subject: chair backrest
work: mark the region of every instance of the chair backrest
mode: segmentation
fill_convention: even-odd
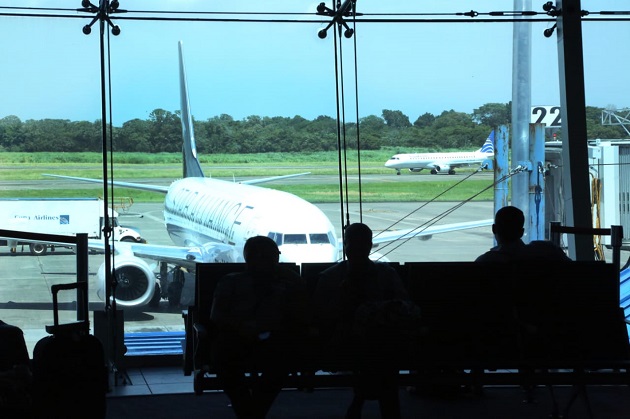
[[[303,279],[305,280],[307,289],[309,296],[313,296],[316,288],[319,273],[335,265],[337,262],[314,262],[310,263],[301,263],[301,271],[300,273]]]
[[[222,277],[230,273],[246,271],[246,263],[200,263],[196,265],[195,280],[195,295],[194,299],[198,314],[200,319],[209,319],[215,289],[218,282]]]
[[[514,266],[513,294],[515,299],[515,309],[521,322],[532,326],[539,332],[535,335],[538,354],[535,356],[544,356],[555,361],[581,360],[585,362],[609,359],[628,359],[628,334],[619,304],[618,291],[618,271],[613,264],[600,261],[574,261],[566,263],[549,263]]]
[[[194,300],[198,315],[198,320],[210,318],[210,313],[215,289],[220,279],[226,275],[232,273],[245,271],[246,267],[246,263],[199,263],[196,265],[195,278],[195,295]],[[299,267],[294,263],[282,263],[281,265],[293,270],[299,274]]]

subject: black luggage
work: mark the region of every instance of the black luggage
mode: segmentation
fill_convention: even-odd
[[[32,406],[32,397],[30,360],[23,333],[19,327],[7,324],[0,320],[0,418],[31,418]]]
[[[103,347],[100,341],[94,336],[89,334],[89,322],[87,314],[87,285],[84,281],[75,283],[55,285],[51,287],[53,297],[54,325],[46,327],[47,332],[52,334],[37,342],[33,352],[33,372],[34,398],[37,418],[47,419],[90,418],[106,418],[106,395],[108,384],[108,378]],[[78,289],[79,319],[76,323],[59,324],[57,295],[59,290],[74,289]]]
[[[19,327],[7,324],[0,320],[0,371],[7,371],[12,369],[16,366],[29,366],[30,360],[24,337],[23,332]]]

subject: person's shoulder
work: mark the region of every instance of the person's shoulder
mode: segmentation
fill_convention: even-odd
[[[297,276],[298,277],[300,276],[298,272],[294,266],[288,266],[281,264],[280,263],[277,267],[277,272],[282,275],[288,277],[293,277]]]
[[[551,241],[543,240],[535,240],[537,241],[532,241],[526,245],[526,249],[529,257],[530,255],[532,258],[550,260],[567,261],[571,261],[571,260],[562,249]]]
[[[221,282],[228,281],[237,281],[242,280],[249,279],[250,275],[249,273],[245,271],[240,271],[242,272],[233,272],[226,274],[218,280]]]
[[[302,278],[296,270],[292,268],[287,266],[279,265],[277,269],[277,278],[284,282],[291,283],[305,283],[304,279]]]
[[[245,289],[249,287],[251,283],[251,279],[250,275],[246,272],[233,272],[227,274],[218,279],[216,286],[215,295],[230,294],[239,290]]]
[[[329,276],[333,277],[339,275],[345,275],[345,274],[347,270],[347,261],[341,261],[327,268],[321,272],[320,271],[320,276]]]
[[[347,261],[342,261],[335,264],[320,272],[317,277],[317,287],[320,288],[337,287],[347,276]]]
[[[393,275],[398,275],[396,269],[393,268],[390,264],[391,263],[385,262],[376,261],[374,262],[373,263],[373,269],[382,274]]]
[[[475,259],[475,262],[480,263],[505,263],[509,262],[511,258],[506,254],[500,251],[496,250],[489,250]]]

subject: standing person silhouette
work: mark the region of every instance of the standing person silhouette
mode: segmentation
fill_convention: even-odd
[[[256,236],[246,240],[243,252],[247,268],[245,272],[229,274],[220,280],[215,291],[211,313],[211,318],[218,330],[215,348],[217,374],[238,418],[264,418],[281,389],[290,371],[293,357],[297,356],[309,318],[305,282],[297,273],[278,264],[280,252],[276,243],[268,237]],[[251,388],[246,381],[245,375],[248,366],[253,364],[260,375]]]
[[[316,324],[320,326],[325,347],[334,348],[335,353],[330,355],[335,359],[341,359],[344,365],[354,365],[355,383],[353,387],[353,399],[345,418],[352,419],[360,418],[364,401],[368,399],[378,399],[382,417],[389,419],[401,418],[397,380],[398,371],[391,366],[393,359],[383,359],[383,354],[388,352],[365,344],[366,340],[356,334],[357,320],[369,305],[391,300],[407,300],[408,296],[401,280],[395,270],[385,263],[372,262],[369,257],[372,246],[372,231],[366,224],[354,223],[345,227],[344,248],[347,260],[335,265],[320,273],[314,298]]]

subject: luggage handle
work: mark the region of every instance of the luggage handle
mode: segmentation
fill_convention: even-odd
[[[89,321],[87,315],[87,281],[77,281],[77,282],[61,284],[55,284],[51,286],[51,290],[53,299],[53,316],[54,322],[53,326],[46,326],[46,331],[51,334],[58,334],[65,331],[73,331],[86,329],[89,330]],[[86,300],[84,305],[79,301],[77,301],[77,306],[84,312],[81,313],[83,320],[68,324],[62,325],[59,324],[58,301],[58,292],[62,290],[70,290],[72,289],[76,289],[82,294],[81,299]]]

